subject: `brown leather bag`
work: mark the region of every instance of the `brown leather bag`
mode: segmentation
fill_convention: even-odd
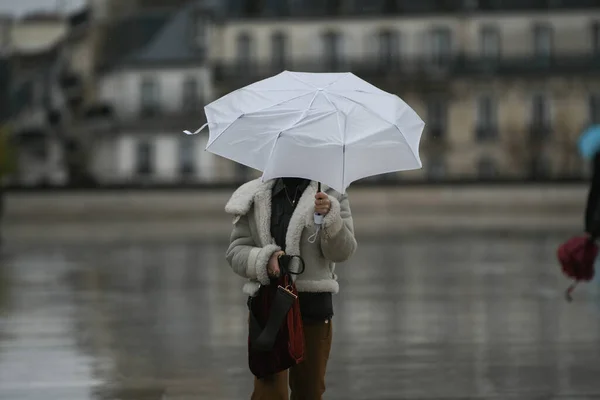
[[[303,326],[297,290],[288,267],[291,259],[295,257],[299,258],[302,266],[299,275],[304,271],[304,262],[300,257],[284,255],[279,258],[281,274],[280,278],[272,279],[270,285],[262,285],[256,296],[249,298],[248,303],[250,315],[250,323],[248,341],[249,366],[251,371],[257,378],[261,379],[285,370],[303,361],[305,344]]]

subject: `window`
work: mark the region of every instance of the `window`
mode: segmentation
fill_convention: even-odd
[[[24,146],[24,153],[25,157],[31,157],[33,160],[41,162],[48,162],[50,146],[47,139],[42,132],[34,128],[31,130],[25,130],[20,132],[20,139]],[[77,142],[73,139],[68,139],[66,149],[69,156],[77,154],[80,149],[77,146]]]
[[[600,93],[596,93],[589,96],[589,114],[590,124],[600,124]]]
[[[600,56],[600,22],[595,22],[592,26],[592,38],[593,54],[598,56],[599,54]]]
[[[541,58],[546,59],[552,57],[553,37],[553,32],[551,26],[545,25],[536,25],[534,28],[534,53],[537,58]]]
[[[329,32],[323,35],[323,56],[327,70],[327,72],[336,72],[340,70],[342,66],[341,57],[341,38],[339,34],[335,32]]]
[[[550,162],[548,157],[543,154],[539,153],[537,154],[533,154],[530,161],[530,167],[529,174],[531,178],[538,179],[542,179],[550,177],[552,173],[552,166]]]
[[[426,172],[428,179],[433,180],[440,180],[444,178],[446,174],[446,165],[445,161],[442,156],[436,155],[432,155],[427,158],[426,168]]]
[[[397,65],[399,56],[399,40],[397,32],[391,31],[386,30],[379,33],[379,57],[380,67],[383,69],[393,68]]]
[[[286,63],[286,37],[282,32],[278,32],[273,34],[271,39],[272,53],[272,59],[273,67],[277,70],[284,70]]]
[[[141,113],[145,116],[149,116],[157,114],[159,110],[159,88],[157,83],[154,79],[150,78],[143,78],[141,82],[141,100]]]
[[[198,111],[198,109],[201,105],[199,99],[199,88],[198,81],[195,77],[190,77],[185,79],[183,83],[182,98],[182,109],[186,112],[193,112]]]
[[[179,142],[179,173],[183,178],[193,176],[196,171],[195,164],[195,156],[194,151],[195,147],[193,146],[194,142],[188,138],[183,137]]]
[[[152,174],[154,170],[154,149],[151,143],[146,141],[142,141],[137,144],[136,151],[136,157],[135,161],[136,171],[137,175],[147,176]]]
[[[193,31],[193,35],[194,35],[193,39],[195,44],[197,48],[201,50],[205,50],[207,45],[207,18],[206,14],[202,13],[197,13],[194,20]]]
[[[486,59],[497,59],[500,55],[500,36],[499,32],[497,28],[488,26],[489,27],[483,27],[480,32],[480,48],[481,56]]]
[[[549,106],[547,97],[543,94],[534,94],[532,101],[532,124],[539,126],[548,126],[550,121],[549,114]]]
[[[481,179],[489,179],[497,177],[497,167],[495,162],[492,158],[483,156],[478,162],[477,170],[478,168],[478,174]]]
[[[531,121],[532,129],[532,135],[536,138],[546,137],[550,132],[550,108],[549,101],[546,95],[542,94],[535,94],[532,99]]]
[[[451,55],[451,31],[447,28],[438,28],[431,31],[431,55],[434,62],[441,64],[445,64]]]
[[[445,135],[445,131],[447,120],[447,105],[444,99],[440,98],[434,98],[428,100],[427,105],[427,114],[429,126],[429,133],[432,138],[436,140],[443,139]]]
[[[252,39],[250,35],[246,33],[243,33],[238,36],[237,43],[238,67],[238,72],[245,75],[249,73],[251,68],[252,60],[252,45],[253,47]]]
[[[497,106],[495,101],[490,95],[484,95],[479,98],[477,104],[477,140],[489,140],[497,138]]]

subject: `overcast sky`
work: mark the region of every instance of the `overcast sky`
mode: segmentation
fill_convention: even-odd
[[[61,8],[71,11],[78,9],[87,1],[85,0],[0,0],[0,14],[10,14],[20,16],[26,13],[33,11],[45,10],[46,11],[55,11]]]

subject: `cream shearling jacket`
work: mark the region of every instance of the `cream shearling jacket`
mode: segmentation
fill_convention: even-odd
[[[317,230],[313,219],[315,197],[317,190],[317,182],[311,182],[299,200],[290,221],[286,236],[286,254],[301,256],[305,262],[305,272],[300,275],[293,275],[298,292],[325,292],[338,293],[339,287],[335,270],[335,263],[346,261],[355,253],[357,245],[354,235],[353,222],[347,196],[339,193],[323,185],[321,190],[329,196],[331,204],[330,212],[325,216],[321,230],[313,244],[309,239]],[[226,254],[226,258],[233,271],[248,280],[243,289],[245,293],[253,297],[261,286],[270,284],[267,269],[267,264],[272,254],[280,249],[274,242],[270,232],[271,224],[271,194],[275,180],[263,182],[258,178],[243,185],[235,191],[225,207],[226,213],[233,215],[233,229]],[[291,263],[290,270],[297,272],[300,266],[299,260],[295,259]]]

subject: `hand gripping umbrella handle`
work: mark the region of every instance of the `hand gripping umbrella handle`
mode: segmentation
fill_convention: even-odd
[[[323,215],[316,213],[314,213],[314,224],[320,227],[322,225],[324,217]],[[322,183],[318,182],[318,187],[317,192],[321,192],[321,184]]]

